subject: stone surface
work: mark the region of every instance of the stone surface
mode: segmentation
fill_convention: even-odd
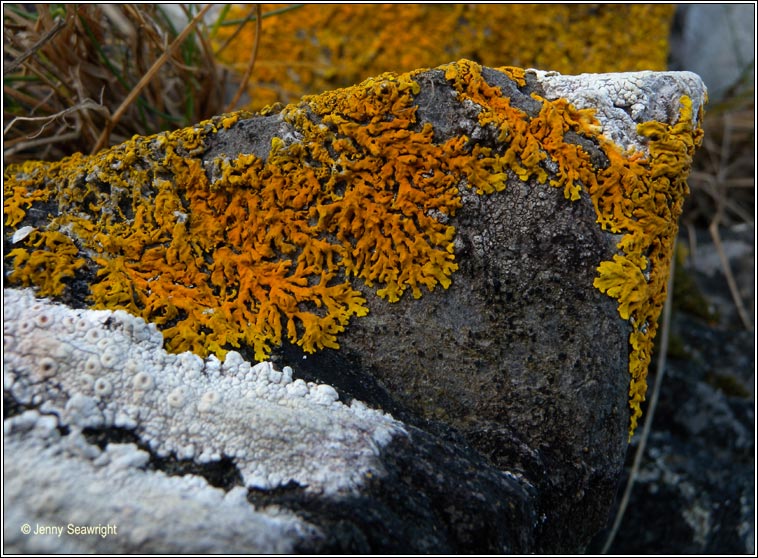
[[[360,485],[363,478],[381,472],[378,452],[402,427],[390,418],[355,401],[349,407],[338,401],[338,393],[328,385],[292,380],[292,369],[275,370],[268,361],[253,366],[231,351],[222,364],[214,355],[204,360],[192,354],[170,355],[162,349],[162,337],[155,327],[123,312],[74,310],[36,300],[29,289],[23,291],[7,290],[4,294],[4,388],[20,405],[38,405],[42,412],[57,415],[70,428],[121,428],[132,430],[159,458],[170,455],[203,463],[218,461],[224,456],[239,470],[244,486],[264,489],[295,483],[317,492],[349,491]]]
[[[221,367],[214,356],[204,361],[193,355],[167,355],[155,341],[155,329],[122,312],[73,310],[34,299],[30,291],[6,290],[4,381],[8,417],[5,421],[6,550],[21,552],[198,552],[287,553],[295,550],[343,552],[399,551],[458,552],[471,549],[525,552],[534,547],[534,487],[519,474],[497,469],[450,434],[444,440],[396,421],[353,400],[349,408],[336,400],[336,392],[327,385],[304,384],[262,362],[252,369],[231,352]],[[129,360],[107,368],[99,362],[109,349],[89,344],[94,340],[118,347]],[[62,534],[24,534],[25,523],[33,530],[63,528]],[[171,405],[177,395],[169,382],[184,386],[182,407]],[[68,529],[94,529],[79,537]],[[217,396],[209,408],[209,387]]]
[[[692,72],[659,72],[645,71],[625,74],[582,74],[574,76],[566,76],[553,72],[535,72],[537,79],[536,89],[550,99],[563,97],[571,99],[572,103],[579,108],[591,108],[597,111],[596,115],[602,126],[602,133],[618,144],[646,153],[647,140],[637,134],[636,125],[645,121],[675,122],[679,108],[670,101],[683,94],[693,98],[693,119],[697,116],[700,107],[703,84],[699,75]]]
[[[110,443],[103,449],[92,443],[72,423],[57,420],[54,415],[41,415],[36,411],[28,411],[4,421],[4,552],[13,553],[187,553],[291,553],[300,540],[316,537],[318,531],[289,512],[273,509],[256,509],[247,502],[245,489],[237,487],[227,492],[209,485],[205,478],[192,475],[172,476],[149,469],[150,455],[133,444]],[[59,432],[63,427],[71,427],[71,432]],[[29,534],[23,531],[25,524],[32,530]]]
[[[420,67],[432,67],[444,60],[471,58],[486,66],[506,64],[560,71],[565,74],[584,72],[628,72],[642,70],[666,70],[668,38],[675,7],[670,4],[489,4],[467,3],[445,5],[421,3],[387,5],[367,4],[299,5],[284,11],[273,10],[258,44],[260,59],[268,62],[259,65],[250,83],[251,105],[258,108],[277,102],[293,102],[305,94],[351,85],[367,76],[389,71],[401,72]],[[233,26],[220,26],[216,39],[218,48],[234,33],[234,48],[226,48],[219,56],[227,63],[243,72],[256,39],[255,22],[250,22],[240,29]],[[250,5],[233,6],[227,17],[239,22],[251,13]]]
[[[666,276],[666,262],[649,256],[668,240],[654,237],[647,253],[623,230],[599,226],[602,204],[589,181],[623,161],[637,172],[660,179],[675,220],[686,156],[678,141],[691,144],[704,91],[693,74],[619,74],[595,78],[480,68],[466,60],[440,69],[372,80],[263,117],[223,117],[174,134],[156,136],[56,170],[61,178],[45,182],[44,169],[25,166],[5,186],[27,194],[6,205],[6,277],[46,290],[71,307],[86,306],[98,288],[99,304],[138,312],[157,321],[169,347],[189,345],[227,358],[169,355],[159,345],[157,330],[126,314],[51,306],[17,290],[6,292],[5,393],[9,409],[54,413],[61,436],[38,436],[37,446],[78,445],[87,455],[73,455],[71,469],[104,474],[123,455],[126,488],[144,476],[173,494],[182,489],[162,473],[211,475],[207,467],[219,468],[224,497],[209,487],[202,493],[240,507],[240,485],[247,489],[252,525],[273,524],[288,541],[275,543],[263,533],[250,532],[249,546],[266,551],[437,552],[577,552],[605,524],[623,465],[629,423],[630,335],[656,326],[629,319],[625,304],[663,304],[651,276]],[[272,267],[305,264],[287,242],[303,243],[303,237],[276,237],[254,247],[260,253],[277,248],[261,268],[240,266],[229,286],[219,281],[244,255],[229,238],[201,239],[205,231],[223,220],[236,239],[296,222],[295,200],[259,230],[255,210],[236,212],[246,200],[229,201],[219,210],[233,212],[203,221],[204,201],[219,193],[253,190],[234,173],[251,173],[265,164],[271,176],[321,176],[317,191],[333,188],[331,203],[311,202],[327,213],[356,188],[368,188],[361,202],[371,206],[389,184],[398,184],[389,200],[421,195],[448,177],[456,187],[444,191],[448,206],[420,200],[380,216],[374,225],[355,208],[366,229],[380,238],[364,257],[385,256],[388,237],[404,265],[373,277],[360,268],[286,279],[305,297],[289,307],[311,330],[269,307],[263,323],[264,298],[234,307],[244,293],[243,279],[266,275]],[[604,294],[595,285],[601,264],[616,261],[622,251],[646,263],[634,275],[637,291]],[[343,262],[359,252],[358,216],[343,229],[317,230],[308,242],[334,250],[334,236],[345,237],[350,251],[337,252]],[[342,279],[350,293],[337,329],[328,320],[345,291],[311,298],[316,285],[332,290]],[[313,181],[305,179],[265,195],[309,192]],[[64,521],[67,509],[53,516],[42,506],[28,511],[43,521]],[[407,238],[439,243],[426,252],[404,236],[418,226],[424,233]],[[287,299],[271,278],[265,285],[284,308]],[[597,121],[567,105],[598,108]],[[218,325],[221,314],[243,320],[230,322],[229,335]],[[271,364],[253,364],[272,342]],[[36,544],[13,533],[19,549]],[[374,103],[392,112],[371,117]],[[693,101],[690,114],[679,100],[684,95]],[[641,223],[657,222],[640,207]],[[329,134],[321,146],[308,134]],[[313,227],[313,214],[295,233]],[[203,548],[201,535],[186,550]],[[45,461],[28,475],[44,475]],[[377,232],[399,221],[401,230]],[[354,184],[340,184],[339,176],[353,177]],[[158,307],[153,295],[168,292]],[[434,164],[429,154],[447,157]]]

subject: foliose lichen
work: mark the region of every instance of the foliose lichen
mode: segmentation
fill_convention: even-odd
[[[571,202],[589,196],[601,228],[620,236],[617,255],[600,264],[594,286],[618,300],[620,317],[630,320],[631,432],[637,424],[657,318],[664,300],[669,261],[679,213],[687,190],[685,179],[693,150],[701,137],[689,97],[681,98],[681,113],[676,123],[646,122],[637,131],[648,141],[647,152],[623,150],[603,135],[591,109],[578,109],[562,98],[550,100],[531,93],[540,110],[524,111],[485,79],[480,65],[465,59],[439,68],[461,102],[478,107],[478,127],[495,130],[496,147],[463,134],[436,140],[433,124],[417,119],[420,70],[402,75],[384,74],[347,89],[328,92],[285,107],[280,117],[295,132],[272,140],[267,158],[240,152],[203,158],[210,137],[248,115],[225,115],[185,129],[131,140],[93,156],[76,155],[56,163],[27,163],[5,169],[5,222],[9,228],[32,224],[38,229],[9,253],[11,284],[37,287],[39,296],[57,296],[85,265],[95,269],[88,300],[94,308],[123,309],[160,327],[170,351],[221,355],[244,344],[253,347],[259,361],[286,337],[307,352],[339,347],[337,337],[352,318],[367,314],[366,300],[353,284],[357,278],[388,302],[398,301],[408,291],[417,298],[437,287],[447,288],[457,267],[454,254],[455,217],[464,187],[486,196],[504,189],[509,178],[552,184]],[[607,164],[599,165],[579,143],[567,140],[568,134],[591,142],[606,155]],[[30,219],[28,205],[55,206],[45,224]],[[516,87],[526,84],[521,68],[500,68]]]

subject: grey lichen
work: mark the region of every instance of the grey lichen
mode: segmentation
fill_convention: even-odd
[[[120,427],[131,430],[156,454],[207,463],[227,458],[238,468],[246,487],[272,488],[293,482],[315,493],[349,492],[359,486],[365,477],[382,473],[378,457],[381,447],[404,430],[393,418],[354,400],[349,406],[340,402],[333,387],[293,379],[291,369],[275,370],[268,361],[252,366],[236,353],[230,352],[223,363],[214,357],[204,359],[189,353],[167,354],[162,347],[162,336],[154,326],[124,312],[76,310],[35,298],[32,290],[5,290],[4,389],[22,404],[38,406],[41,413],[58,415],[60,423],[71,429]]]
[[[699,76],[691,72],[655,72],[649,71],[621,73],[565,75],[555,72],[547,72],[539,70],[527,70],[527,75],[531,74],[535,78],[547,99],[566,98],[579,109],[591,108],[596,110],[596,116],[602,127],[602,133],[619,145],[646,152],[646,145],[640,142],[635,125],[648,121],[666,122],[673,125],[678,117],[678,98],[683,95],[690,97],[693,103],[693,119],[697,118],[698,112],[705,96],[705,87]]]
[[[228,492],[209,486],[204,478],[192,475],[172,476],[145,468],[151,456],[132,444],[110,444],[103,450],[88,442],[76,429],[64,436],[59,431],[59,420],[53,415],[42,415],[37,411],[27,411],[4,421],[4,551],[12,553],[186,553],[292,553],[298,541],[320,536],[318,530],[290,513],[276,508],[256,509],[247,502],[245,489],[237,487]]]

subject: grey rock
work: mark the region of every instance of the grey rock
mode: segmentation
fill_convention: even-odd
[[[182,475],[201,469],[203,482],[210,482],[207,465],[226,467],[219,485],[229,492],[223,497],[206,486],[203,494],[241,506],[240,484],[256,509],[249,522],[260,527],[273,520],[289,547],[301,551],[390,552],[574,552],[582,550],[595,532],[605,524],[623,465],[629,421],[627,398],[630,323],[620,318],[615,301],[592,286],[600,262],[613,258],[619,237],[601,230],[589,196],[570,202],[561,189],[511,175],[505,192],[479,197],[460,184],[463,206],[450,221],[456,226],[455,255],[459,267],[451,286],[389,304],[357,280],[352,284],[367,299],[368,316],[353,320],[339,339],[340,349],[304,354],[286,342],[272,356],[273,363],[252,365],[245,347],[222,362],[189,355],[166,355],[155,329],[121,312],[99,313],[32,301],[28,293],[6,291],[6,307],[18,307],[6,317],[5,394],[14,409],[56,414],[55,426],[71,432],[36,446],[76,445],[82,452],[67,458],[76,477],[105,466],[129,471],[123,486],[131,486],[143,474],[172,495],[183,489],[165,478],[160,467]],[[676,121],[681,93],[702,104],[704,89],[694,74],[637,74],[574,78],[529,71],[527,86],[517,87],[505,74],[485,68],[485,78],[504,87],[514,106],[534,115],[541,105],[530,93],[596,108],[605,134],[623,147],[640,144],[634,123],[651,115],[669,124]],[[415,78],[433,85],[434,93],[416,97],[420,125],[433,123],[437,142],[464,132],[492,149],[501,148],[491,130],[478,124],[476,104],[455,101],[455,92],[436,69]],[[212,172],[212,159],[242,152],[263,155],[274,135],[288,145],[299,141],[298,132],[275,115],[245,120],[209,138],[203,159]],[[600,167],[605,155],[592,139],[567,134],[565,140],[580,143]],[[254,528],[248,547],[272,553],[281,548]],[[76,277],[68,304],[82,303],[90,275]],[[42,521],[61,516],[41,505],[26,512]],[[15,487],[7,506],[22,509],[19,499],[35,491]],[[27,478],[44,477],[47,458]],[[39,334],[61,324],[72,333]],[[19,549],[30,550],[32,543],[15,535]],[[185,549],[200,549],[201,535]],[[268,509],[286,510],[272,519]]]
[[[299,549],[322,552],[370,552],[378,548],[388,551],[457,552],[468,549],[526,552],[534,547],[535,489],[522,475],[494,466],[452,434],[441,439],[413,427],[407,427],[354,399],[345,406],[331,386],[293,379],[288,366],[279,372],[269,362],[252,366],[232,351],[221,364],[214,356],[204,360],[188,353],[166,354],[157,328],[123,312],[75,310],[37,298],[28,289],[4,291],[4,394],[13,404],[4,422],[6,549],[15,552],[111,552],[181,553],[192,552],[289,553]]]
[[[688,554],[755,554],[755,406],[748,393],[739,389],[739,377],[754,375],[754,337],[750,332],[720,331],[691,316],[677,315],[674,327],[683,334],[690,352],[689,358],[668,360],[659,403],[650,437],[626,512],[610,553],[615,554],[683,553]],[[635,439],[630,449],[630,456],[638,445]]]
[[[87,441],[80,430],[61,435],[56,416],[28,411],[4,421],[4,552],[13,553],[231,553],[292,553],[299,540],[317,537],[318,531],[290,512],[274,508],[257,510],[247,502],[245,489],[238,487],[227,492],[209,485],[204,478],[192,475],[174,476],[145,469],[151,456],[132,444],[110,443],[102,450]]]
[[[651,433],[621,526],[609,552],[618,555],[651,554],[755,554],[755,334],[742,326],[721,270],[711,262],[718,260],[717,251],[707,231],[701,230],[697,237],[697,251],[690,245],[691,256],[677,277],[686,274],[702,294],[705,302],[718,310],[708,318],[685,311],[693,306],[675,296],[671,324],[671,337],[680,348],[676,353],[669,351],[659,402],[652,423]],[[722,242],[736,276],[741,291],[753,294],[755,283],[752,251],[746,252],[755,237],[751,226],[737,226],[722,231]],[[640,441],[636,435],[630,447],[628,467]],[[608,533],[603,532],[591,549],[600,550]],[[684,236],[679,242],[688,243]]]
[[[160,457],[170,455],[206,463],[228,457],[240,471],[245,487],[273,488],[293,481],[313,491],[329,493],[357,487],[365,476],[382,472],[377,456],[380,447],[403,430],[401,424],[355,400],[349,407],[338,401],[338,394],[331,386],[294,379],[288,366],[279,372],[266,362],[252,366],[237,353],[230,352],[223,363],[214,356],[204,359],[189,353],[167,354],[162,347],[162,337],[156,327],[124,312],[77,310],[35,299],[31,290],[5,290],[4,355],[4,388],[19,404],[38,405],[42,411],[60,416],[62,424],[72,428],[124,428],[136,431],[141,441]]]
[[[699,75],[692,72],[657,72],[647,71],[623,74],[582,74],[574,76],[565,76],[555,72],[533,71],[537,76],[538,89],[549,99],[563,97],[571,100],[577,108],[591,108],[597,111],[596,116],[601,123],[603,134],[619,145],[647,153],[647,144],[636,134],[636,125],[648,121],[675,122],[678,116],[679,108],[677,103],[671,101],[683,95],[689,96],[693,101],[693,119],[697,118],[698,111],[703,103],[703,83]]]

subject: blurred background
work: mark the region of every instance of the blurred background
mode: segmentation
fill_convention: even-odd
[[[703,125],[706,137],[693,162],[689,183],[692,191],[681,220],[670,319],[663,323],[657,338],[667,338],[650,368],[648,401],[658,401],[644,416],[653,418],[648,431],[640,427],[629,448],[627,472],[607,531],[598,535],[589,551],[620,554],[707,553],[755,553],[755,71],[755,2],[730,4],[405,4],[383,5],[3,4],[3,166],[31,159],[55,160],[75,152],[90,153],[132,137],[190,125],[218,113],[241,109],[253,111],[333,88],[347,86],[388,70],[400,72],[466,58],[491,66],[510,65],[571,73],[652,70],[691,70],[702,76],[710,96]],[[654,389],[656,376],[661,375],[659,392]]]

